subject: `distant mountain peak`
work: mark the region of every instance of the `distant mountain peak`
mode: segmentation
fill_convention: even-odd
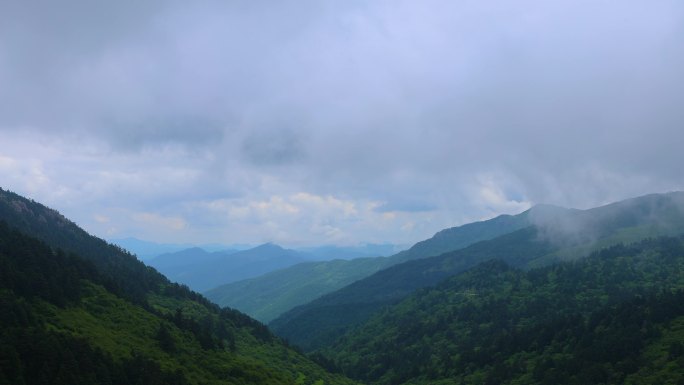
[[[271,242],[267,242],[267,243],[262,244],[253,248],[252,250],[257,251],[267,251],[265,250],[274,251],[285,251],[286,249],[276,244]]]
[[[207,251],[200,247],[191,247],[185,250],[188,251],[195,251],[200,252],[207,253]]]

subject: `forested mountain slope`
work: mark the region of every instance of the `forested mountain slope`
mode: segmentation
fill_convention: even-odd
[[[561,260],[583,256],[594,250],[624,241],[635,241],[650,236],[678,234],[684,231],[684,193],[654,194],[588,210],[567,210],[546,206],[536,207],[524,213],[532,225],[494,239],[477,243],[465,248],[433,257],[414,260],[390,267],[304,305],[292,309],[271,322],[269,326],[279,335],[309,351],[328,346],[353,326],[361,323],[384,306],[397,302],[419,288],[433,285],[450,276],[461,272],[489,259],[499,259],[515,267],[541,266]]]
[[[681,383],[684,379],[684,258],[684,237],[645,240],[628,246],[619,245],[595,253],[588,258],[527,271],[517,270],[500,261],[489,261],[447,280],[436,287],[420,290],[400,303],[385,310],[324,351],[345,373],[360,380],[376,384],[626,384]]]
[[[367,276],[387,266],[390,258],[382,257],[373,258],[359,258],[351,260],[342,260],[307,262],[299,264],[254,278],[223,285],[204,293],[208,299],[222,306],[226,306],[238,309],[263,322],[269,322],[286,311],[338,289]]]
[[[0,189],[0,383],[19,384],[133,384],[137,383],[152,384],[348,384],[349,380],[328,373],[308,359],[285,345],[262,324],[234,310],[220,309],[199,295],[169,281],[163,276],[123,251],[87,234],[55,211],[12,193]]]
[[[390,267],[317,299],[307,304],[295,308],[283,314],[268,325],[274,332],[307,351],[312,351],[331,344],[351,327],[364,321],[384,306],[396,303],[417,289],[435,284],[448,277],[468,269],[482,261],[499,257],[519,266],[525,263],[553,252],[557,249],[551,242],[539,240],[537,228],[530,227],[500,237],[493,240],[480,242],[466,248],[434,257],[414,260]]]
[[[442,230],[429,239],[417,243],[410,248],[386,258],[366,258],[347,261],[334,261],[318,263],[307,263],[276,271],[251,279],[224,285],[207,291],[206,296],[221,306],[234,307],[264,322],[268,322],[291,309],[334,291],[385,268],[410,260],[435,256],[445,252],[459,249],[480,241],[494,238],[500,235],[512,232],[530,225],[529,211],[514,216],[504,215],[488,220]],[[568,210],[557,208],[548,208],[560,213]]]
[[[442,230],[436,233],[433,237],[417,243],[410,248],[392,256],[394,264],[411,260],[435,256],[448,252],[464,248],[478,242],[492,239],[522,229],[531,225],[533,218],[532,213],[538,211],[544,211],[544,216],[550,218],[563,215],[572,210],[551,206],[540,206],[516,215],[501,215],[488,220],[475,222]]]

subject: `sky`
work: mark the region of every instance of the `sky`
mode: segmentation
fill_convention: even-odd
[[[108,239],[132,237],[163,243],[276,243],[288,246],[375,243],[409,244],[429,237],[441,229],[504,214],[516,214],[538,203],[587,208],[643,194],[684,189],[684,2],[613,0],[510,1],[506,0],[338,1],[177,1],[5,0],[0,3],[0,187],[32,198],[56,209],[93,234]]]

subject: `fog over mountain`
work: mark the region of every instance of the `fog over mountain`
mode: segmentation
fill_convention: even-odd
[[[51,2],[31,0],[0,2],[0,185],[54,207],[94,234],[110,239],[133,237],[161,243],[276,243],[288,247],[374,243],[411,244],[445,228],[505,213],[518,213],[538,203],[585,208],[644,194],[684,189],[681,147],[684,137],[684,3],[677,1],[496,1],[255,2],[183,1],[93,2],[78,0]]]

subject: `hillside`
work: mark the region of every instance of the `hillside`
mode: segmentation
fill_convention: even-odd
[[[523,264],[531,259],[539,258],[556,250],[552,243],[538,240],[536,228],[530,227],[500,237],[493,240],[480,242],[465,248],[438,256],[410,261],[387,268],[304,305],[296,307],[269,323],[269,327],[277,334],[306,351],[312,351],[329,345],[342,335],[351,327],[364,321],[383,307],[397,302],[421,287],[433,285],[450,276],[466,270],[484,260],[496,257]]]
[[[442,230],[429,239],[417,243],[410,248],[398,253],[392,257],[394,264],[416,259],[436,256],[448,252],[464,248],[478,242],[488,240],[528,227],[531,223],[531,209],[517,215],[501,215],[489,220],[475,222]],[[544,206],[545,216],[551,217],[563,215],[568,209],[549,206]],[[540,207],[536,207],[537,211],[541,211]]]
[[[173,253],[164,254],[146,261],[148,265],[152,266],[173,281],[188,285],[191,289],[201,292],[228,283],[254,277],[299,263],[311,260],[314,256],[293,250],[286,249],[274,244],[267,243],[251,249],[239,251],[233,250],[208,252],[200,248],[192,248]]]
[[[490,261],[449,279],[434,288],[420,290],[400,303],[385,310],[324,352],[347,374],[364,382],[376,384],[599,384],[633,384],[680,383],[684,378],[684,347],[684,275],[684,237],[645,240],[636,244],[608,248],[579,261],[526,271],[517,270],[500,261]]]
[[[328,346],[353,326],[361,323],[384,306],[396,303],[417,289],[434,285],[448,277],[459,273],[489,259],[500,259],[515,267],[528,267],[539,266],[586,254],[594,250],[624,241],[634,241],[651,236],[676,234],[684,232],[684,193],[670,193],[645,196],[587,210],[567,210],[546,206],[536,207],[523,214],[533,225],[499,237],[434,257],[419,259],[395,265],[304,305],[292,309],[271,322],[269,326],[279,335],[308,351]]]
[[[244,281],[236,282],[211,289],[205,293],[211,300],[220,305],[234,307],[267,323],[289,310],[332,292],[380,270],[409,260],[424,258],[459,249],[480,241],[485,240],[523,228],[530,225],[528,212],[513,216],[504,215],[488,220],[442,230],[429,239],[419,242],[408,249],[395,254],[387,258],[371,259],[356,259],[346,262],[336,261],[298,265]],[[314,254],[321,250],[312,250]]]
[[[302,263],[257,277],[220,286],[204,293],[207,298],[223,307],[228,306],[239,310],[263,322],[269,322],[286,311],[338,289],[367,276],[387,266],[389,259],[380,257],[374,258],[359,258],[351,260],[339,260]]]
[[[234,310],[218,308],[199,295],[173,283],[126,252],[89,235],[55,211],[12,193],[0,189],[0,354],[0,383],[21,384],[83,384],[100,383],[123,384],[275,384],[346,384],[351,382],[339,376],[331,375],[305,357],[285,345],[258,322]]]

